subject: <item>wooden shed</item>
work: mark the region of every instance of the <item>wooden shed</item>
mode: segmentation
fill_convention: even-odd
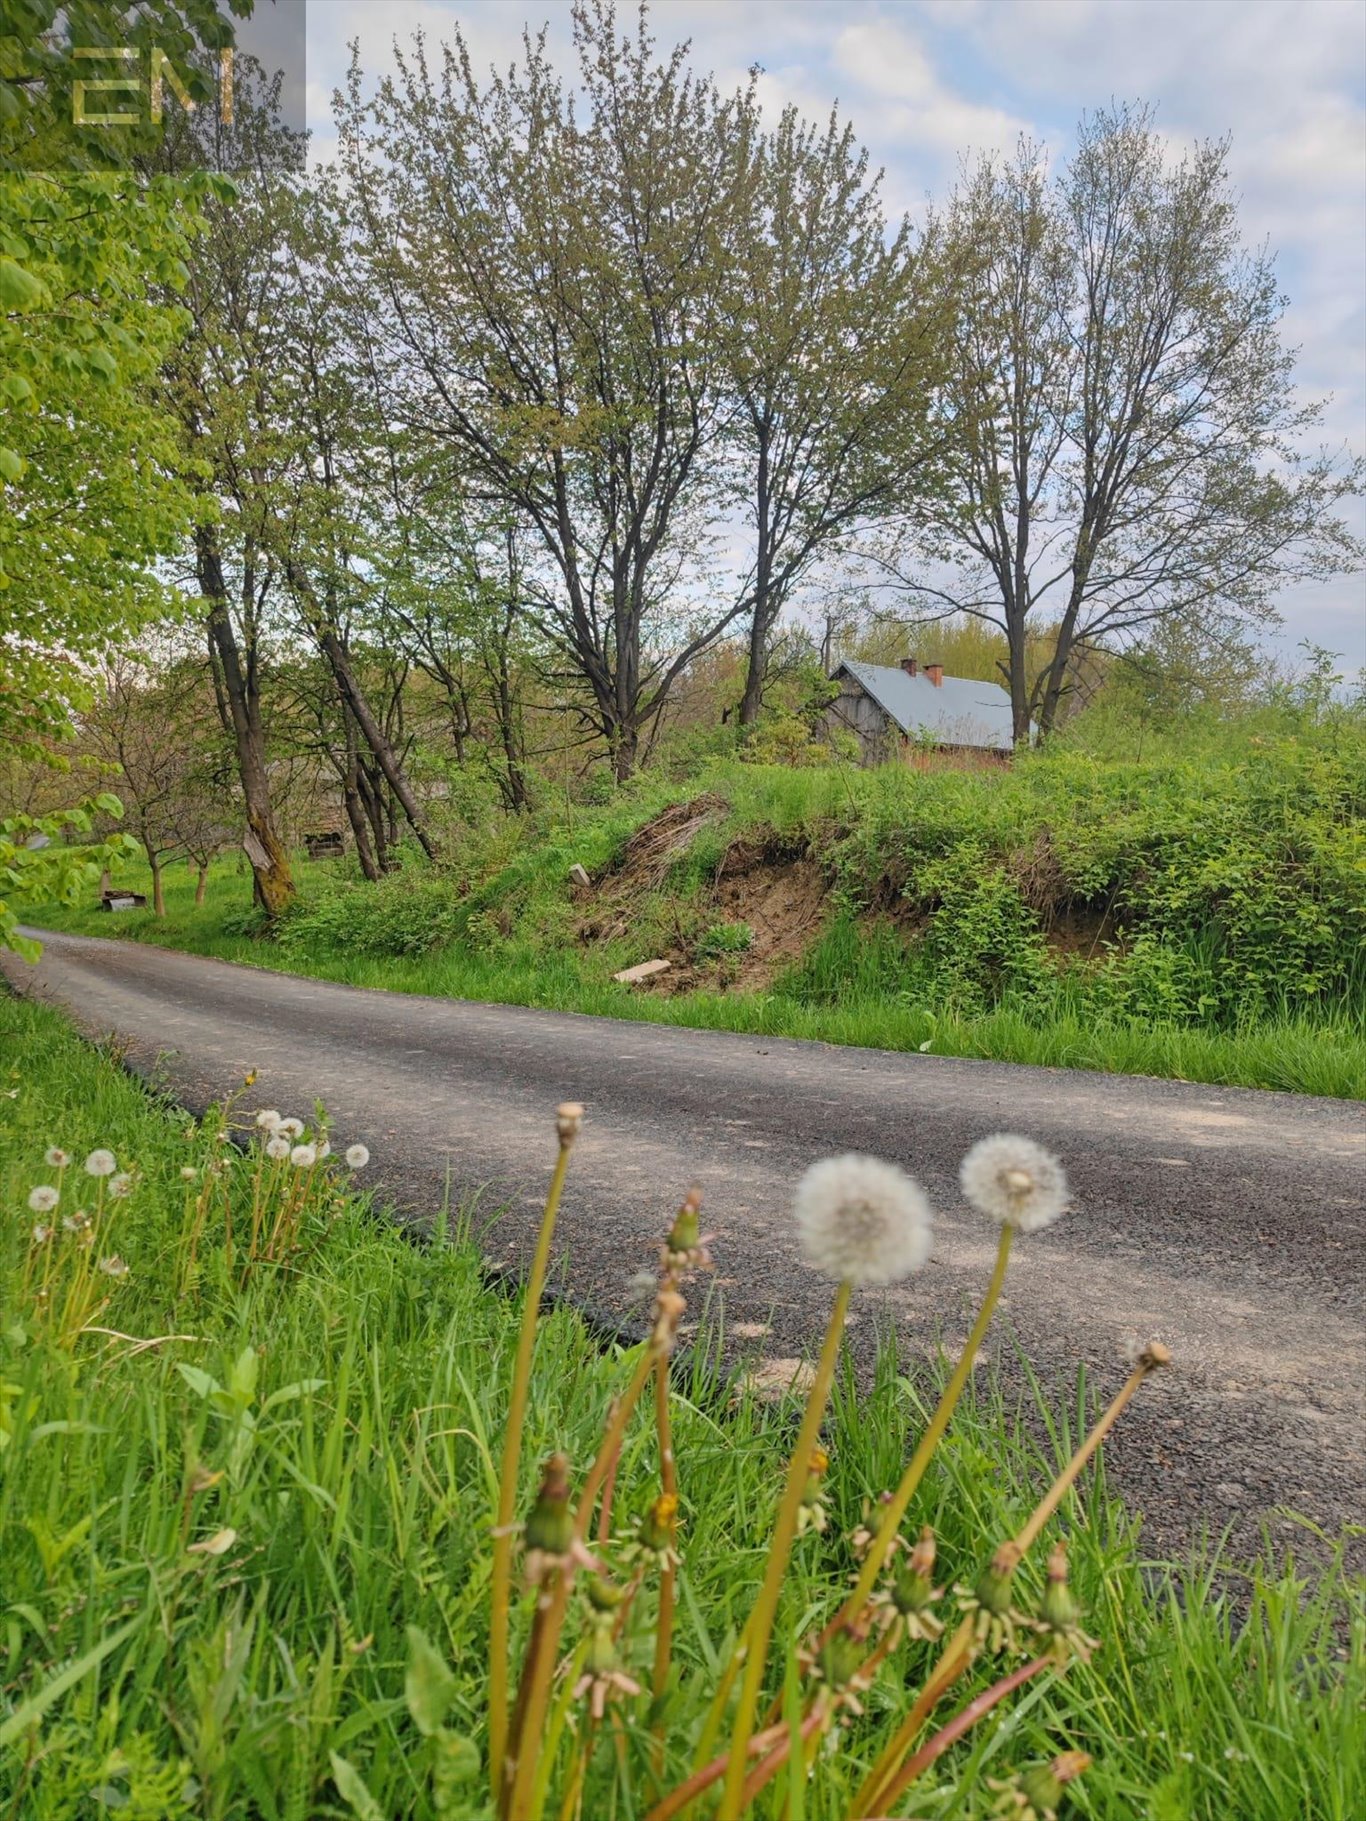
[[[1008,693],[1000,685],[947,676],[939,664],[920,665],[915,658],[904,659],[899,666],[878,666],[849,660],[840,663],[832,674],[840,693],[825,715],[828,732],[855,734],[863,765],[882,763],[924,746],[962,753],[978,753],[988,760],[1005,761],[1013,750],[1011,705]]]

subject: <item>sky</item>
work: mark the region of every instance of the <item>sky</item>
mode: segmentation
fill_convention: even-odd
[[[1079,113],[1113,101],[1147,101],[1174,147],[1225,134],[1247,242],[1270,245],[1287,296],[1286,338],[1300,349],[1297,380],[1304,397],[1328,399],[1321,439],[1366,456],[1366,0],[654,0],[651,19],[662,46],[690,39],[694,64],[730,88],[758,64],[762,103],[775,113],[788,102],[823,120],[836,102],[882,169],[888,210],[920,216],[928,198],[943,198],[965,153],[1011,147],[1023,131],[1064,157]],[[367,77],[389,68],[391,43],[419,28],[439,40],[458,19],[478,66],[512,61],[524,26],[546,25],[570,68],[570,0],[308,0],[308,112],[316,149],[325,155],[331,138],[330,96],[346,71],[349,41],[358,39]],[[1286,621],[1272,648],[1289,656],[1304,638],[1341,653],[1349,674],[1366,664],[1366,579],[1357,575],[1285,592],[1279,604]],[[1366,511],[1357,504],[1348,521],[1366,532]]]

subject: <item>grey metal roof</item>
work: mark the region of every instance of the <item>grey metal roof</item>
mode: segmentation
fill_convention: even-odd
[[[913,678],[902,669],[846,660],[836,668],[852,675],[906,735],[929,735],[941,744],[1005,751],[1013,746],[1010,696],[999,685],[945,675],[937,688],[923,671]]]

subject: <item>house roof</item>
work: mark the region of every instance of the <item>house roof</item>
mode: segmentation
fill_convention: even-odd
[[[913,678],[902,669],[846,660],[834,672],[847,671],[908,736],[930,735],[940,744],[1009,752],[1013,744],[1011,703],[1007,692],[999,685],[945,675],[937,687],[923,671]]]

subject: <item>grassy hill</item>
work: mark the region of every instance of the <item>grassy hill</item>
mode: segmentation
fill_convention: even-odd
[[[254,928],[247,872],[235,856],[216,865],[203,907],[174,880],[166,916],[51,913],[48,925],[142,939],[367,985],[821,1039],[1366,1097],[1366,738],[1352,721],[1298,734],[1282,729],[1185,754],[1170,743],[1144,758],[1063,749],[1020,759],[1010,769],[789,767],[715,759],[676,775],[661,767],[596,806],[562,802],[526,819],[450,828],[439,868],[409,856],[401,872],[370,886],[341,864],[299,865],[303,888],[296,913],[270,938]],[[616,985],[613,974],[654,957],[671,964],[648,985]]]

